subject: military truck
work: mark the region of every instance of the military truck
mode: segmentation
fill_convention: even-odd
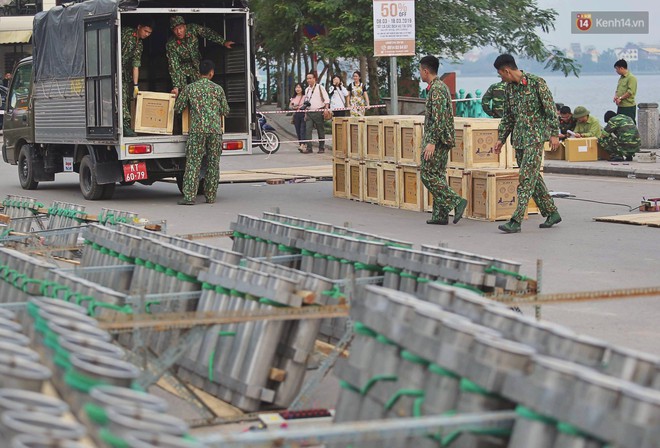
[[[216,66],[214,81],[225,89],[231,111],[224,121],[223,155],[252,153],[252,134],[255,129],[255,86],[252,34],[253,20],[244,1],[237,0],[89,0],[83,2],[59,6],[34,16],[33,56],[23,60],[15,67],[6,102],[2,155],[4,162],[18,166],[18,178],[23,189],[35,190],[40,182],[54,181],[56,173],[78,172],[81,192],[87,200],[110,199],[118,183],[129,184],[136,182],[148,185],[161,180],[175,178],[181,190],[185,163],[185,144],[187,137],[183,132],[180,116],[175,117],[172,135],[140,134],[131,137],[123,135],[124,121],[122,114],[121,27],[136,27],[142,14],[150,14],[154,24],[153,34],[143,41],[144,48],[139,80],[139,91],[170,92],[172,87],[165,50],[167,40],[172,34],[169,24],[171,15],[182,15],[187,22],[209,27],[235,43],[231,49],[200,39],[202,57],[213,60]]]

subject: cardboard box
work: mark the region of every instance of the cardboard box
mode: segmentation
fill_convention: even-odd
[[[563,141],[566,149],[565,160],[572,162],[589,161],[598,161],[598,152],[597,137],[590,137],[588,138],[569,138]]]
[[[545,160],[566,160],[566,150],[565,146],[562,141],[556,151],[552,151],[549,142],[544,142],[544,156]]]
[[[140,91],[135,102],[135,110],[132,115],[132,120],[133,130],[137,133],[172,135],[174,119],[174,104],[176,98],[174,94],[158,92]]]

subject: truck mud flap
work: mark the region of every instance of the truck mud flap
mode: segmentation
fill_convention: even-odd
[[[30,152],[32,161],[33,173],[34,173],[33,177],[35,181],[39,182],[54,181],[55,179],[55,174],[52,172],[46,172],[43,157],[36,155],[36,152],[33,148]]]
[[[122,166],[121,162],[117,161],[108,161],[104,162],[96,162],[95,166],[96,172],[97,184],[109,184],[123,181],[123,173]]]

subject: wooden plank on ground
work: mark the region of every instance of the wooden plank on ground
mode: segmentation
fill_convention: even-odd
[[[593,218],[595,221],[637,225],[644,225],[652,227],[660,227],[660,212],[651,212],[647,213],[643,213],[602,217]]]
[[[239,417],[245,414],[241,410],[194,386],[186,382],[186,385],[193,393],[200,400],[217,416],[223,418],[230,418]],[[166,381],[162,379],[160,379],[157,384],[161,388],[175,396],[179,396],[178,392]]]
[[[238,170],[222,171],[220,175],[220,183],[262,182],[273,179],[279,179],[288,180],[306,178],[312,178],[316,179],[332,177],[332,165],[321,165],[319,166],[295,167],[271,168],[248,170]]]

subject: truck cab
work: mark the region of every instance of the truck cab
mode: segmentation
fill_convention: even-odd
[[[131,118],[122,116],[123,89],[121,29],[138,26],[142,14],[148,14],[154,24],[153,34],[145,40],[138,82],[140,92],[168,97],[172,88],[165,45],[172,35],[169,25],[172,15],[181,15],[187,22],[209,28],[236,44],[230,49],[200,38],[200,49],[203,59],[210,59],[216,64],[216,76],[212,80],[224,88],[231,111],[224,120],[223,155],[251,153],[255,116],[254,66],[251,15],[243,3],[232,0],[191,0],[185,1],[159,0],[88,0],[65,8],[59,6],[38,14],[34,21],[34,54],[16,65],[8,92],[2,149],[3,161],[18,166],[19,182],[24,189],[37,189],[40,182],[53,181],[56,173],[78,173],[81,192],[86,199],[92,200],[112,198],[116,184],[137,182],[147,185],[173,177],[181,189],[185,163],[185,147],[188,136],[181,115],[170,117],[170,130],[161,132],[135,127],[136,135],[123,135],[124,123]],[[135,116],[137,107],[133,104],[133,126],[137,125]]]

